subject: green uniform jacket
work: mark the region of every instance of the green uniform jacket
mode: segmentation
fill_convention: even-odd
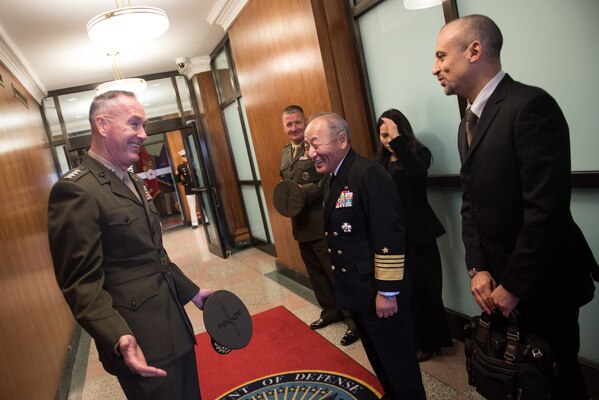
[[[140,196],[141,201],[113,171],[91,157],[86,157],[81,165],[63,176],[52,188],[49,200],[49,240],[57,281],[76,319],[95,341],[101,361],[108,372],[118,375],[131,373],[122,360],[113,350],[120,336],[133,333],[149,365],[160,367],[168,364],[193,348],[195,341],[192,327],[183,307],[200,290],[168,257],[162,243],[162,233],[159,216],[141,179],[134,174],[130,174]]]
[[[290,180],[302,186],[302,189],[306,195],[306,204],[299,214],[292,218],[292,229],[294,238],[299,242],[305,242],[324,239],[322,193],[322,189],[318,184],[323,179],[322,175],[318,174],[312,160],[305,155],[303,143],[301,144],[295,157],[291,157],[292,146],[289,142],[283,149],[281,154],[280,175],[282,179]]]

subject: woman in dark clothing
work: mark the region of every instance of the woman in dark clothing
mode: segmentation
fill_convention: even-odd
[[[406,268],[412,280],[413,286],[411,305],[414,320],[415,334],[419,361],[428,360],[443,347],[450,347],[452,343],[442,298],[442,272],[441,261],[436,239],[446,232],[429,204],[427,196],[427,172],[430,165],[432,156],[430,151],[416,139],[409,121],[401,112],[395,109],[391,109],[384,112],[379,119],[377,125],[381,143],[378,160],[389,171],[397,185],[406,225]]]

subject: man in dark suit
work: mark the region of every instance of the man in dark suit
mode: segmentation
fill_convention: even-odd
[[[146,135],[145,128],[147,118],[141,105],[131,92],[111,91],[96,97],[91,104],[89,116],[92,134],[91,146],[81,165],[63,176],[52,188],[49,200],[49,240],[57,281],[76,319],[94,340],[102,363],[107,372],[116,375],[128,399],[200,399],[194,350],[195,338],[192,326],[183,306],[191,300],[200,310],[211,290],[201,290],[170,260],[163,246],[159,215],[142,180],[126,169],[137,160]]]
[[[570,155],[568,126],[560,108],[554,99],[542,89],[525,85],[515,81],[501,70],[500,52],[503,40],[500,30],[492,20],[483,15],[471,15],[450,22],[441,29],[436,42],[436,59],[433,70],[447,95],[456,94],[467,98],[469,105],[458,132],[458,147],[462,164],[461,173],[463,188],[462,225],[468,273],[471,278],[471,293],[482,310],[490,314],[497,309],[506,317],[514,308],[520,312],[522,325],[549,342],[557,358],[561,398],[588,399],[585,384],[577,359],[579,347],[578,309],[593,298],[594,287],[591,276],[599,277],[598,267],[580,230],[573,220],[570,211]]]
[[[396,186],[390,175],[379,163],[357,155],[350,147],[350,131],[347,122],[336,113],[324,113],[316,116],[309,123],[305,133],[305,145],[308,155],[314,163],[318,173],[328,175],[325,181],[324,226],[332,262],[333,282],[338,307],[350,310],[360,332],[362,342],[370,362],[385,391],[384,399],[424,399],[425,395],[416,354],[410,307],[411,287],[408,274],[404,274],[405,236],[403,221],[398,205],[400,201]]]
[[[323,176],[317,173],[313,163],[304,153],[304,132],[306,125],[306,120],[303,109],[296,105],[290,105],[283,110],[282,115],[283,128],[290,141],[283,149],[281,154],[280,175],[282,179],[292,181],[300,185],[307,198],[306,204],[299,214],[291,218],[293,236],[298,242],[302,259],[305,265],[318,303],[322,309],[319,319],[311,323],[310,327],[315,330],[323,328],[334,322],[346,319],[347,329],[340,343],[345,346],[352,344],[360,338],[354,322],[348,312],[342,311],[336,307],[334,292],[331,281],[330,258],[324,236],[323,223],[322,190],[318,183],[322,180]]]

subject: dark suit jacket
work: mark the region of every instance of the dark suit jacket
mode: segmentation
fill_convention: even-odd
[[[141,198],[137,197],[115,173],[91,157],[86,157],[80,166],[63,176],[52,188],[49,200],[49,239],[57,281],[76,319],[95,340],[104,369],[113,374],[131,374],[121,359],[113,353],[113,349],[120,336],[131,333],[136,337],[149,365],[164,366],[193,348],[195,340],[192,328],[183,307],[200,289],[181,272],[177,266],[169,261],[162,243],[162,234],[158,212],[152,202],[148,201],[144,183],[134,174],[130,174]]]
[[[403,167],[402,171],[391,168],[391,174],[397,186],[406,223],[406,239],[414,243],[421,244],[430,242],[444,234],[445,230],[429,204],[427,194],[427,176],[432,156],[430,150],[424,146],[419,147],[414,154],[411,150],[407,142],[403,136],[399,136],[390,142],[390,145]]]
[[[323,179],[323,176],[317,173],[313,163],[304,153],[304,147],[302,143],[294,157],[295,158],[291,159],[292,146],[289,142],[283,149],[281,154],[280,175],[282,179],[290,180],[302,186],[302,189],[306,195],[306,205],[299,214],[292,218],[292,231],[295,239],[300,242],[305,242],[323,239],[323,223],[322,190],[318,183]]]
[[[325,209],[324,214],[325,232],[331,253],[331,259],[334,270],[333,287],[334,285],[338,308],[361,312],[374,312],[376,291],[400,292],[398,300],[409,299],[408,275],[404,275],[405,236],[403,220],[398,206],[400,202],[396,186],[387,171],[378,163],[360,156],[350,149],[329,189],[325,191]],[[330,178],[323,184],[328,186]]]
[[[544,310],[553,301],[570,302],[577,307],[591,300],[594,288],[589,272],[597,270],[597,265],[582,234],[574,222],[570,212],[570,154],[568,125],[558,105],[552,97],[541,89],[516,82],[507,74],[489,99],[480,117],[471,146],[467,148],[464,120],[459,126],[458,145],[462,163],[461,174],[464,192],[462,210],[463,238],[466,250],[466,263],[468,268],[477,267],[489,271],[497,282],[524,301],[543,305]]]

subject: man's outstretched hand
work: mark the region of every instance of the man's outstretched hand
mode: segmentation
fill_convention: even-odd
[[[144,377],[163,377],[167,375],[166,371],[154,367],[148,366],[144,355],[141,349],[138,345],[135,338],[131,335],[124,335],[119,338],[118,347],[123,358],[124,362],[130,370]]]

